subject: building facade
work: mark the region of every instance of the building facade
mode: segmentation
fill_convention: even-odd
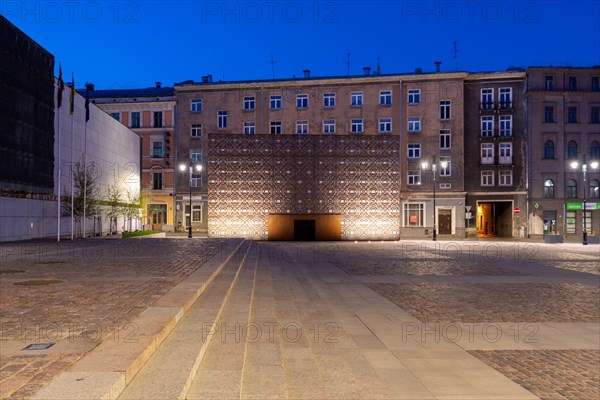
[[[533,67],[528,69],[525,100],[528,114],[529,150],[529,224],[531,236],[559,234],[569,241],[580,241],[584,228],[594,242],[600,234],[600,168],[594,168],[600,160],[600,67],[586,68],[557,68]],[[586,165],[586,174],[582,171]],[[587,206],[584,212],[583,203]]]
[[[175,102],[174,89],[170,87],[162,87],[161,83],[157,82],[155,87],[139,89],[105,90],[90,90],[90,100],[115,119],[138,134],[141,139],[141,179],[142,201],[142,221],[145,228],[154,230],[171,231],[175,230],[175,142]]]

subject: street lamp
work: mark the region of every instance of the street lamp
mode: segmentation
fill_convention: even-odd
[[[433,231],[432,240],[437,242],[437,234],[436,211],[436,178],[437,164],[434,157],[432,167],[431,165],[433,176]],[[439,166],[444,169],[448,166],[448,161],[442,161]],[[422,162],[421,166],[423,170],[428,170],[428,163],[426,162]]]
[[[581,170],[583,174],[583,226],[582,245],[588,245],[587,234],[586,201],[587,188],[586,181],[586,177],[588,165],[586,160],[585,154],[583,157],[583,161],[581,165]],[[571,166],[574,170],[578,169],[579,165],[579,161],[572,161]],[[594,169],[598,168],[599,164],[597,161],[593,161],[590,165],[591,168]]]
[[[188,229],[188,238],[192,238],[192,214],[193,216],[192,207],[192,184],[193,174],[194,170],[198,171],[202,171],[202,165],[198,164],[192,165],[188,165],[184,163],[179,165],[180,172],[185,172],[187,168],[189,171],[189,197],[190,217]],[[184,219],[185,217],[185,209],[184,211]]]

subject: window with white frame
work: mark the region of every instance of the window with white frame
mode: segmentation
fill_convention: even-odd
[[[253,96],[245,96],[244,99],[243,109],[247,111],[251,111],[255,109],[255,97]]]
[[[451,101],[449,100],[441,100],[440,103],[440,120],[447,120],[451,119]]]
[[[503,170],[499,171],[499,185],[502,186],[512,186],[513,178],[513,171],[511,170]]]
[[[363,131],[363,120],[361,119],[355,119],[351,120],[351,132],[354,133],[362,133]]]
[[[488,170],[485,170],[481,171],[481,186],[494,186],[494,171]]]
[[[282,107],[282,96],[280,95],[273,95],[271,96],[270,97],[270,109],[281,109]]]
[[[296,104],[297,108],[301,109],[305,109],[308,108],[308,95],[306,94],[298,94],[296,98]]]
[[[202,185],[202,177],[201,173],[195,172],[193,172],[192,175],[191,182],[191,186],[194,187],[201,187]]]
[[[380,91],[380,95],[379,97],[380,99],[379,104],[382,105],[391,105],[392,103],[392,92],[390,91]]]
[[[499,115],[500,135],[502,137],[508,137],[512,136],[512,116],[510,115],[501,115],[500,117]]]
[[[408,185],[420,185],[421,183],[421,170],[417,169],[415,170],[408,170],[407,181]]]
[[[419,104],[420,102],[420,98],[421,92],[420,94],[420,89],[409,89],[408,92],[408,104]]]
[[[191,102],[191,111],[194,112],[201,112],[202,110],[202,99],[198,98],[196,99],[192,99]]]
[[[161,172],[154,172],[153,175],[153,184],[152,189],[155,190],[162,190],[163,188],[163,173]]]
[[[131,116],[130,125],[131,128],[140,128],[141,124],[141,121],[140,112],[131,112]]]
[[[424,203],[403,203],[404,225],[406,227],[422,227],[424,223]]]
[[[192,124],[191,129],[191,137],[194,138],[200,138],[202,135],[202,124]]]
[[[195,204],[193,205],[192,206],[192,221],[195,222],[202,222],[202,205],[200,204]],[[198,185],[201,186],[201,185],[202,184]]]
[[[251,135],[255,134],[255,128],[256,130],[255,122],[244,122],[243,125],[244,134]]]
[[[451,131],[446,129],[442,130],[440,130],[440,149],[445,150],[450,149],[451,147]]]
[[[481,116],[481,137],[492,137],[493,135],[493,123],[494,121],[493,116]]]
[[[440,176],[451,176],[451,157],[449,156],[441,156],[440,159]]]
[[[156,141],[152,142],[152,158],[162,158],[163,156],[163,148],[164,146],[162,141]]]
[[[334,120],[324,120],[323,123],[323,133],[335,133],[336,127],[336,121]]]
[[[351,95],[351,106],[356,106],[356,107],[364,105],[363,104],[363,92],[352,92]]]
[[[223,129],[227,128],[227,111],[218,111],[218,127],[219,129]]]
[[[382,133],[387,133],[392,131],[392,119],[390,118],[380,118],[379,121],[379,132]]]
[[[410,143],[409,142],[407,149],[407,154],[408,158],[420,158],[420,144]]]
[[[481,90],[481,109],[484,110],[489,110],[493,109],[494,96],[493,95],[493,88],[484,88],[482,89]]]
[[[500,88],[499,91],[499,107],[502,109],[508,109],[512,108],[512,88],[508,87],[510,88]]]
[[[202,162],[202,150],[200,149],[191,149],[190,152],[190,158],[193,163],[198,163]]]
[[[280,121],[272,121],[270,124],[270,133],[273,134],[281,134],[282,132],[282,122]]]
[[[158,128],[163,127],[163,112],[161,111],[155,111],[153,115],[153,127]]]
[[[408,131],[411,132],[419,132],[421,129],[421,118],[419,117],[409,117],[408,120]]]
[[[502,164],[512,164],[512,143],[500,143],[499,146],[499,162]]]
[[[323,94],[323,107],[330,108],[331,108],[335,107],[336,97],[335,93],[327,93]]]
[[[484,164],[493,164],[494,162],[494,144],[490,143],[482,143],[480,147],[481,149],[481,163]]]
[[[309,132],[309,126],[308,121],[304,120],[300,121],[297,121],[296,124],[296,133],[299,134],[308,134]]]

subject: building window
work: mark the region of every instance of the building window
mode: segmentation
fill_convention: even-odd
[[[191,112],[201,112],[202,110],[202,99],[198,98],[199,99],[192,99],[191,102]]]
[[[333,93],[327,93],[323,95],[323,107],[330,108],[331,108],[335,107],[336,95]]]
[[[575,234],[576,232],[576,212],[574,211],[567,211],[566,214],[566,233],[569,234]]]
[[[202,162],[202,150],[200,149],[191,149],[190,152],[190,158],[193,163],[198,163]]]
[[[546,140],[544,144],[544,159],[554,159],[554,145],[553,141],[549,140]]]
[[[255,123],[253,122],[244,122],[243,126],[244,134],[250,135],[254,135],[255,133]]]
[[[451,157],[449,156],[444,156],[440,157],[440,176],[451,176]]]
[[[554,121],[554,107],[552,106],[545,106],[544,109],[544,122],[549,123],[553,123]]]
[[[575,107],[568,107],[568,123],[576,123],[577,121],[577,108]]]
[[[297,121],[296,124],[296,133],[299,134],[308,134],[309,132],[309,126],[308,121]]]
[[[554,89],[554,83],[553,76],[548,75],[546,76],[545,77],[545,90],[548,91],[553,91]]]
[[[335,133],[336,127],[336,121],[334,120],[324,120],[323,123],[323,133],[331,133],[331,134]]]
[[[163,142],[159,142],[157,141],[152,143],[152,158],[162,158],[163,156]]]
[[[156,172],[154,173],[153,174],[153,184],[152,189],[155,190],[162,190],[163,186],[163,176],[162,172]]]
[[[140,116],[140,112],[132,112],[131,115],[131,128],[140,128],[140,121],[141,123]]]
[[[424,210],[424,203],[408,203],[403,205],[404,207],[404,227],[422,227],[424,222],[423,220]]]
[[[586,231],[589,232],[592,230],[592,211],[584,211],[583,214],[583,218],[585,218],[585,223],[584,223],[582,218],[582,232],[584,227],[585,227]]]
[[[493,116],[481,116],[481,137],[492,137],[493,135],[493,130],[494,120]]]
[[[499,91],[499,108],[502,109],[511,109],[512,107],[512,88],[500,88]]]
[[[596,76],[592,76],[594,77],[591,77],[591,91],[596,92],[600,91],[600,77]]]
[[[597,199],[600,198],[600,181],[596,180],[597,179],[593,179],[590,181],[590,185],[589,190],[590,190],[589,197],[593,199]]]
[[[202,222],[202,205],[200,204],[196,205],[196,204],[192,206],[192,221],[195,222]],[[187,207],[188,216],[189,214],[189,206],[185,206]]]
[[[112,113],[110,114],[115,120],[120,121],[120,113],[116,112],[117,113]]]
[[[499,160],[500,164],[512,164],[512,143],[500,143],[499,146]]]
[[[379,132],[382,133],[388,133],[392,131],[392,119],[390,118],[380,118],[379,121]]]
[[[363,93],[361,92],[352,92],[351,95],[351,106],[362,106],[363,104]]]
[[[567,198],[572,199],[576,199],[577,197],[577,182],[573,179],[569,179],[567,185]]]
[[[420,89],[409,89],[408,92],[408,104],[419,104],[420,102]]]
[[[494,103],[493,94],[493,89],[491,88],[483,88],[485,89],[481,89],[481,109],[484,110],[492,110],[493,108],[493,101]]]
[[[201,173],[193,172],[192,174],[191,183],[191,187],[201,187],[202,185],[202,177]]]
[[[590,112],[590,122],[596,124],[600,123],[600,107],[591,107]]]
[[[447,120],[451,119],[451,101],[449,100],[443,100],[441,101],[440,102],[440,120]]]
[[[500,117],[499,115],[500,135],[502,137],[508,137],[512,136],[512,116],[508,115],[501,115]]]
[[[282,107],[282,96],[278,95],[272,95],[274,96],[270,96],[270,109],[274,110],[277,109],[281,109]]]
[[[590,160],[600,160],[600,142],[599,142],[595,140],[590,143],[589,156]]]
[[[163,112],[159,111],[155,112],[154,111],[153,120],[153,127],[157,128],[162,127],[163,127]]]
[[[419,117],[409,117],[408,120],[408,131],[411,132],[419,132],[421,129],[421,118]]]
[[[191,137],[194,138],[200,138],[202,135],[202,125],[200,124],[193,124],[191,128]]]
[[[569,76],[568,79],[568,90],[571,91],[575,91],[577,90],[577,86],[576,77],[574,76]]]
[[[410,144],[409,142],[407,150],[408,158],[420,158],[420,144]]]
[[[451,134],[450,130],[440,130],[440,149],[446,150],[451,148]]]
[[[499,173],[499,186],[512,186],[512,182],[513,174],[512,170],[501,170]]]
[[[548,179],[544,181],[544,197],[547,198],[553,198],[555,197],[554,190],[554,181],[550,179]]]
[[[298,109],[304,109],[308,108],[308,95],[306,94],[299,94],[301,95],[297,95],[296,101],[296,105]]]
[[[493,164],[494,162],[494,144],[490,143],[485,143],[481,144],[481,163],[484,164]]]
[[[421,171],[419,170],[408,170],[407,181],[408,185],[420,185],[421,183]]]
[[[486,170],[482,171],[481,172],[481,186],[494,186],[494,171]]]
[[[380,98],[379,104],[382,105],[391,105],[392,103],[392,92],[390,91],[380,91],[379,100]]]
[[[223,129],[227,128],[227,111],[218,111],[218,127],[219,129]]]
[[[244,102],[243,107],[244,110],[249,111],[255,110],[255,97],[253,96],[246,96],[248,97],[244,97]]]
[[[572,140],[568,142],[567,147],[567,158],[571,160],[577,158],[577,143],[574,141]]]
[[[280,121],[272,121],[270,124],[270,133],[273,134],[282,134],[282,122]]]
[[[361,119],[355,119],[351,120],[351,132],[354,133],[362,133],[363,131],[363,120]]]

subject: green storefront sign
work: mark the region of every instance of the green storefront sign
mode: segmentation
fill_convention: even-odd
[[[573,210],[583,210],[583,202],[567,202],[566,205],[566,210],[572,211]],[[600,210],[600,203],[592,202],[586,202],[586,210]]]

